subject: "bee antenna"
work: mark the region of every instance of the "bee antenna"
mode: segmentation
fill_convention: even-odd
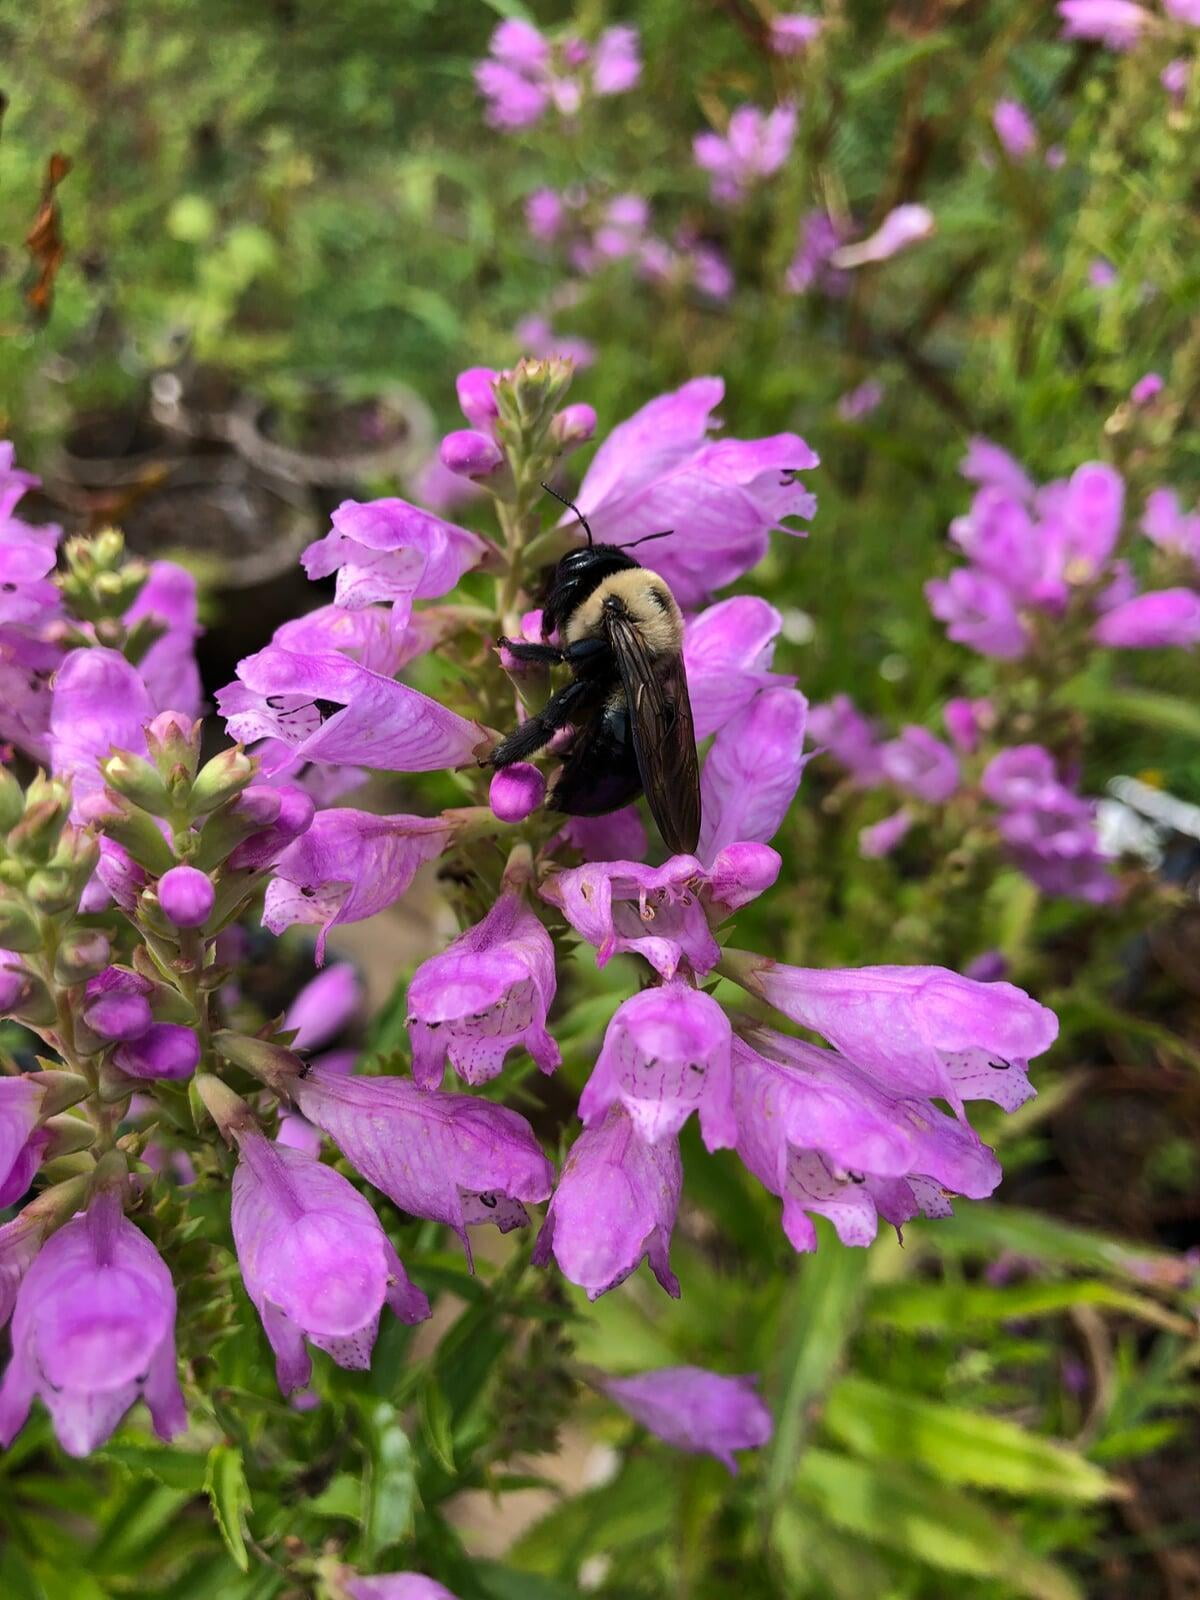
[[[587,520],[579,510],[573,501],[561,495],[548,484],[544,482],[540,482],[541,487],[568,508],[573,511],[586,533],[589,547],[594,545],[593,535]]]
[[[643,543],[669,536],[675,532],[674,528],[642,536],[637,540],[626,542],[621,548],[627,549]]]

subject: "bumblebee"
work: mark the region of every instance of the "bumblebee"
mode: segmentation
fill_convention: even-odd
[[[699,839],[701,806],[695,731],[683,661],[683,618],[666,580],[617,546],[595,543],[585,518],[571,505],[587,535],[588,546],[565,555],[557,565],[543,609],[542,640],[557,631],[561,645],[500,639],[516,661],[570,666],[573,678],[490,754],[486,762],[499,769],[538,753],[563,729],[573,730],[563,751],[563,768],[546,804],[573,816],[598,816],[619,809],[644,792],[663,839],[672,853],[694,853]]]

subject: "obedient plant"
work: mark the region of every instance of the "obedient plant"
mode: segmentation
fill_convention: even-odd
[[[980,437],[971,442],[961,470],[977,487],[968,512],[951,523],[950,539],[967,562],[924,586],[931,609],[951,638],[985,658],[986,694],[948,699],[943,709],[944,737],[912,724],[889,738],[843,694],[811,711],[808,734],[845,771],[847,788],[890,791],[900,807],[861,830],[860,849],[868,858],[891,854],[917,826],[930,831],[945,850],[998,851],[1046,893],[1098,904],[1114,899],[1122,892],[1097,830],[1095,804],[1077,792],[1084,726],[1057,703],[1054,693],[1107,649],[1193,649],[1200,641],[1200,521],[1167,486],[1151,490],[1136,521],[1126,505],[1124,480],[1114,466],[1085,462],[1068,478],[1037,486],[1016,460],[996,444]],[[1147,569],[1155,587],[1141,589],[1134,565]]]
[[[400,499],[345,503],[303,559],[309,576],[335,579],[335,601],[283,626],[215,697],[232,744],[204,761],[191,693],[190,607],[145,610],[153,575],[123,560],[116,535],[72,546],[53,577],[54,535],[16,525],[11,546],[30,552],[9,628],[61,652],[27,719],[23,749],[49,766],[25,788],[1,772],[3,1010],[44,1042],[40,1069],[0,1078],[0,1190],[6,1203],[38,1191],[0,1232],[0,1308],[13,1319],[13,1352],[0,1392],[0,1434],[11,1440],[40,1396],[67,1450],[96,1449],[141,1397],[164,1438],[204,1405],[203,1368],[177,1368],[172,1249],[155,1250],[155,1194],[169,1181],[215,1204],[286,1394],[309,1391],[316,1350],[352,1371],[369,1367],[385,1309],[410,1324],[431,1310],[391,1211],[449,1230],[472,1262],[472,1229],[537,1230],[532,1260],[593,1298],[613,1291],[644,1262],[672,1296],[671,1237],[687,1182],[679,1141],[693,1113],[706,1148],[730,1151],[782,1205],[783,1231],[796,1250],[815,1249],[822,1216],[847,1246],[995,1189],[1000,1166],[966,1120],[972,1099],[1014,1110],[1031,1092],[1028,1064],[1054,1042],[1055,1017],[1019,989],[932,967],[798,968],[728,945],[730,922],[749,901],[781,890],[776,836],[802,779],[807,702],[772,662],[780,615],[755,594],[719,595],[814,515],[816,453],[795,433],[751,440],[715,432],[722,381],[697,378],[609,429],[574,494],[597,539],[620,546],[658,532],[653,567],[685,610],[684,663],[702,756],[703,821],[695,855],[663,855],[634,809],[594,819],[557,816],[544,800],[556,750],[492,777],[484,765],[501,729],[536,711],[552,691],[548,668],[516,659],[498,640],[539,637],[541,571],[580,542],[579,524],[542,485],[570,486],[563,459],[597,427],[591,408],[566,404],[570,364],[530,359],[505,372],[473,368],[458,380],[465,422],[441,459],[482,486],[495,508],[496,535],[478,535]],[[403,1011],[410,1047],[360,1073],[331,1043],[362,1001],[346,963],[327,964],[276,1024],[244,1025],[237,964],[243,927],[314,930],[319,967],[342,927],[385,911],[437,860],[464,931],[416,967]],[[618,1380],[580,1374],[662,1440],[724,1460],[767,1440],[771,1419],[750,1380],[680,1367]],[[620,953],[632,958],[555,1168],[527,1065],[555,1074],[581,962],[598,970]],[[863,762],[925,804],[941,804],[959,783],[958,760],[913,734]],[[353,791],[379,772],[434,773],[459,803],[426,813],[369,811]],[[439,1592],[418,1574],[369,1578],[330,1568],[326,1588],[353,1594]],[[1018,812],[1032,778],[1010,770],[1001,785]],[[824,1048],[792,1037],[792,1023],[823,1036]],[[523,1081],[522,1111],[502,1102]],[[161,706],[164,683],[186,703]]]

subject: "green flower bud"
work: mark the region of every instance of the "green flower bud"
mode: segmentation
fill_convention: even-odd
[[[71,797],[68,786],[43,779],[40,774],[28,788],[23,818],[9,831],[8,847],[13,854],[30,861],[43,861],[48,859],[55,847],[70,810]]]
[[[282,1046],[263,1039],[222,1029],[213,1035],[213,1047],[222,1058],[254,1075],[279,1093],[288,1094],[290,1086],[304,1071],[306,1065],[299,1056]]]
[[[241,746],[235,746],[221,752],[204,765],[192,785],[191,806],[194,814],[200,815],[209,813],[236,797],[250,782],[257,770],[257,763],[245,753]]]
[[[163,712],[152,721],[146,731],[148,754],[158,772],[174,795],[181,785],[189,785],[198,767],[202,723],[184,718],[174,712]]]
[[[556,358],[520,361],[514,369],[497,380],[495,387],[497,402],[503,422],[535,440],[543,434],[570,385],[573,373],[572,362]]]
[[[121,565],[125,554],[125,541],[123,533],[118,529],[110,527],[101,531],[91,539],[86,546],[87,555],[97,572],[112,572]]]
[[[65,1111],[85,1098],[90,1091],[87,1080],[71,1072],[55,1069],[26,1073],[24,1081],[43,1091],[38,1120],[45,1120]]]
[[[31,952],[41,948],[42,938],[36,919],[21,895],[10,889],[0,887],[0,946],[17,952]]]
[[[173,809],[171,797],[160,773],[150,762],[127,751],[117,751],[99,765],[108,785],[120,795],[145,811],[157,816],[168,816]]]
[[[18,823],[24,812],[25,796],[20,784],[7,767],[0,767],[0,832],[6,832]]]
[[[175,864],[175,859],[161,832],[147,812],[133,806],[112,791],[107,791],[102,802],[89,807],[89,821],[100,832],[122,846],[139,866],[159,877]]]
[[[64,868],[48,868],[37,869],[30,877],[26,886],[26,892],[31,903],[42,913],[52,916],[77,906],[80,892],[71,873]]]
[[[66,1115],[49,1118],[45,1125],[51,1136],[43,1157],[46,1162],[87,1149],[95,1142],[96,1129],[82,1118]]]
[[[84,982],[105,969],[110,964],[111,948],[107,935],[97,929],[76,928],[68,932],[61,942],[55,958],[54,973],[56,982],[65,987]]]

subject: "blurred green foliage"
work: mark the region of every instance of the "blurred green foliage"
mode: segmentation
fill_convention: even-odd
[[[563,272],[524,230],[522,200],[540,184],[645,194],[662,229],[702,227],[729,252],[739,288],[728,306],[648,285],[616,263],[554,320],[599,350],[572,396],[597,405],[601,433],[650,396],[702,371],[726,377],[728,425],[744,436],[793,427],[820,449],[819,512],[804,542],[781,539],[747,585],[777,601],[788,622],[778,663],[816,700],[841,690],[893,721],[934,722],[947,693],[981,691],[991,669],[945,641],[921,595],[967,492],[955,469],[969,433],[989,433],[1044,479],[1100,455],[1123,468],[1134,500],[1164,481],[1193,501],[1200,483],[1199,69],[1184,104],[1172,107],[1158,80],[1182,34],[1121,57],[1060,41],[1042,4],[831,3],[826,34],[799,63],[771,58],[748,0],[643,0],[625,12],[641,29],[646,71],[638,91],[518,136],[487,131],[470,73],[498,16],[529,14],[514,0],[438,5],[435,0],[43,0],[0,7],[7,114],[0,139],[0,406],[25,460],[47,456],[75,416],[100,403],[142,404],[151,374],[187,354],[230,370],[250,392],[285,397],[308,377],[414,386],[451,427],[456,371],[517,356],[516,321],[553,304]],[[385,1327],[369,1378],[319,1365],[320,1408],[298,1413],[279,1400],[251,1308],[214,1313],[215,1285],[232,1282],[231,1258],[197,1241],[194,1278],[182,1288],[185,1354],[217,1376],[189,1450],[164,1449],[128,1429],[91,1464],[67,1468],[39,1423],[0,1458],[0,1592],[17,1600],[257,1600],[311,1592],[326,1545],[366,1571],[419,1566],[467,1600],[669,1597],[968,1597],[1177,1596],[1197,1521],[1169,1485],[1196,1462],[1195,1349],[1179,1263],[1159,1248],[1188,1238],[1156,1226],[1163,1193],[1196,1204],[1195,1165],[1175,1130],[1137,1168],[1104,1162],[1121,1107],[1100,1122],[1094,1183],[1054,1181],[1060,1124],[1121,1070],[1194,1130],[1198,1007],[1161,979],[1126,997],[1131,922],[1038,899],[1024,879],[1003,871],[975,893],[909,861],[863,863],[840,802],[815,778],[785,828],[786,887],[741,915],[737,942],[817,964],[924,959],[959,963],[991,945],[1064,1017],[1059,1076],[1022,1115],[982,1130],[1002,1147],[1012,1204],[973,1205],[857,1254],[834,1244],[796,1261],[778,1231],[776,1209],[731,1159],[686,1142],[690,1210],[676,1247],[684,1299],[670,1305],[640,1280],[591,1307],[528,1271],[524,1253],[471,1279],[429,1227],[391,1221],[415,1280],[441,1296],[445,1335],[414,1356],[410,1329]],[[612,1479],[570,1494],[530,1526],[522,1507],[574,1393],[569,1351],[614,1371],[680,1361],[761,1373],[779,1423],[774,1445],[731,1483],[713,1462],[673,1457],[585,1398],[584,1422],[622,1450]],[[1114,772],[1150,769],[1187,798],[1200,794],[1194,660],[1169,652],[1095,667],[1053,692],[1091,721],[1084,786],[1095,793]],[[918,198],[937,214],[936,238],[830,300],[781,292],[802,214],[820,204],[876,222],[891,205]],[[689,140],[738,102],[792,93],[802,102],[801,137],[785,172],[739,215],[713,212]],[[68,252],[50,319],[36,327],[22,302],[23,240],[52,150],[75,162],[59,193]],[[578,1089],[630,970],[575,965],[564,1080]],[[989,122],[1001,93],[1021,97],[1064,166],[1006,161]],[[500,1560],[479,1558],[462,1492],[498,1493],[524,1529]],[[836,398],[869,376],[886,384],[884,404],[864,421],[840,420]],[[1168,404],[1137,415],[1126,397],[1146,370],[1164,374]],[[381,1052],[399,1042],[403,995],[375,1031]],[[588,0],[574,18],[585,35],[612,18]],[[186,1224],[166,1201],[152,1220],[164,1239]],[[1117,269],[1105,291],[1088,279],[1098,257]],[[573,13],[547,4],[535,20],[552,29]]]

